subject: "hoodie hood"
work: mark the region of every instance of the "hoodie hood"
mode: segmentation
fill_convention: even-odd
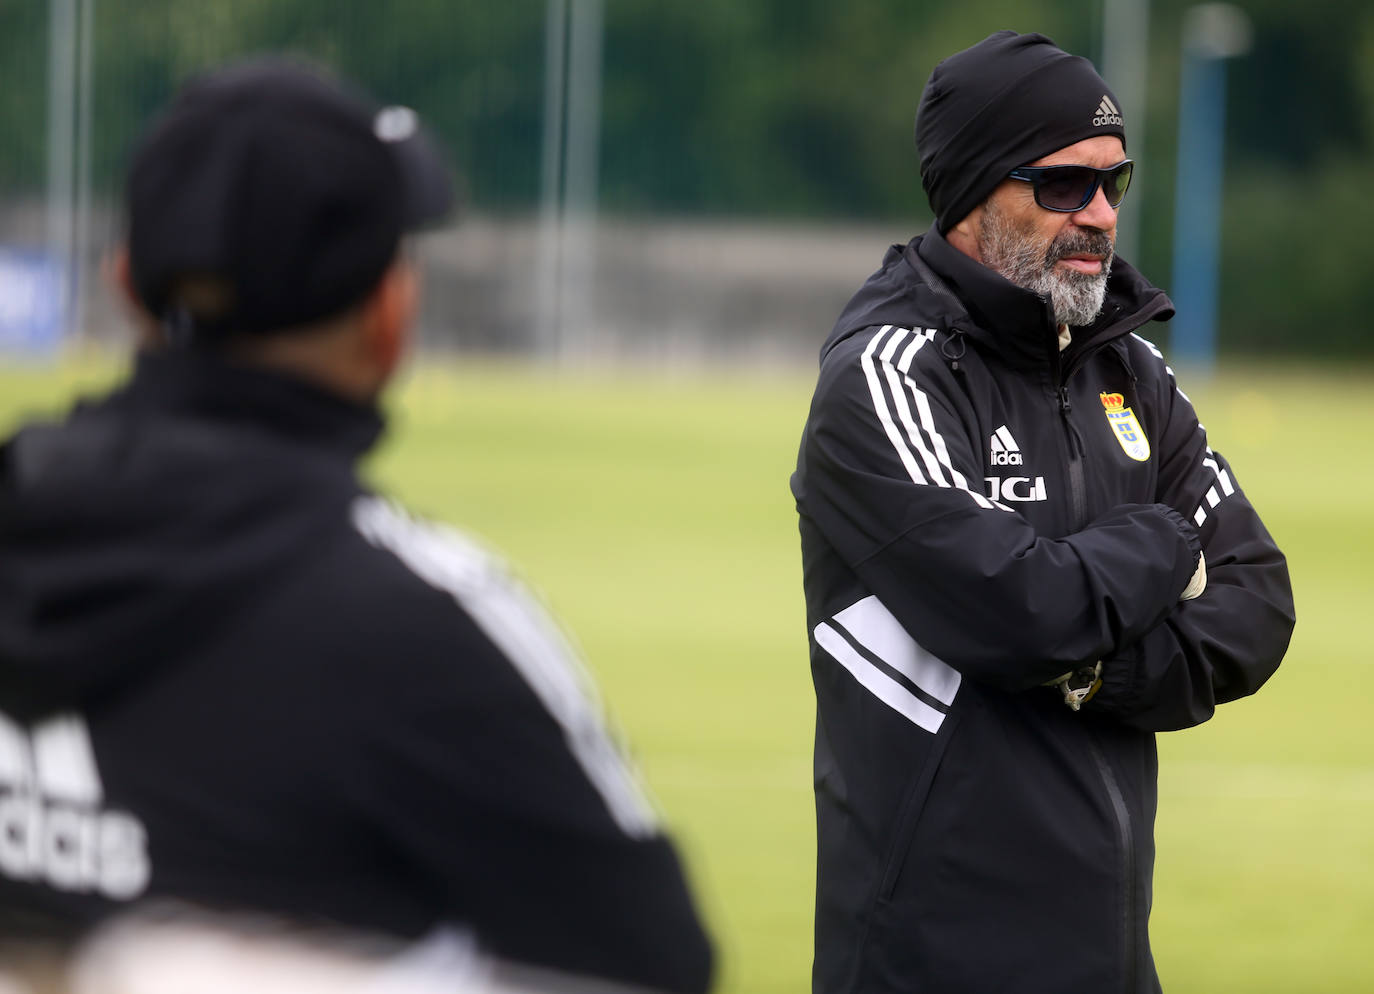
[[[256,598],[270,596],[272,579],[284,577],[342,516],[322,512],[321,492],[333,495],[342,507],[357,489],[352,465],[379,435],[382,422],[373,408],[354,405],[293,379],[229,365],[205,354],[170,353],[143,355],[129,385],[99,402],[80,406],[64,422],[27,426],[0,448],[0,709],[23,719],[57,708],[78,707],[95,695],[117,692],[217,631]]]
[[[937,326],[940,330],[964,333],[986,349],[1002,352],[1011,361],[1026,364],[1044,362],[1057,354],[1057,328],[1047,299],[1013,284],[949,244],[934,228],[904,245],[890,246],[880,267],[846,305],[821,350],[822,359],[839,343],[864,328],[890,324],[906,328]],[[1175,313],[1170,299],[1118,256],[1113,262],[1102,311],[1091,326],[1074,330],[1074,350],[1094,347],[1136,329],[1151,320],[1167,321]]]

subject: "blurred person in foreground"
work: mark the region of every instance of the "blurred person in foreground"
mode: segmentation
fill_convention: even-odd
[[[921,175],[936,221],[926,233],[893,248],[843,312],[822,350],[821,370],[791,487],[799,509],[812,670],[818,705],[815,757],[818,871],[813,989],[817,992],[1043,992],[1049,994],[1159,991],[1149,940],[1157,785],[1156,733],[1204,723],[1219,705],[1255,692],[1281,663],[1295,621],[1287,564],[1158,351],[1137,329],[1174,313],[1168,297],[1113,253],[1118,212],[1132,172],[1117,100],[1087,60],[1064,53],[1044,36],[1003,31],[940,62],[925,85],[915,123]]]
[[[540,972],[540,990],[706,991],[712,955],[675,852],[603,721],[585,672],[565,636],[500,562],[464,536],[411,516],[358,481],[355,465],[383,431],[377,400],[407,351],[416,311],[417,275],[402,236],[445,215],[452,199],[446,168],[409,109],[379,108],[312,66],[259,58],[205,75],[187,86],[136,147],[127,183],[127,241],[112,267],[135,312],[142,343],[130,381],[58,422],[29,424],[0,449],[0,933],[14,948],[73,943],[118,913],[154,937],[195,936],[222,914],[230,937],[244,911],[276,915],[267,937],[338,932],[390,940],[392,950],[435,942]],[[170,898],[211,917],[191,923],[142,915]],[[222,977],[233,958],[212,957],[191,990]],[[219,949],[263,949],[262,928]]]

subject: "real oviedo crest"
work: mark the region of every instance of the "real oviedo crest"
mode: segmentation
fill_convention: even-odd
[[[1149,441],[1131,408],[1125,406],[1123,394],[1117,393],[1101,393],[1100,397],[1104,406],[1107,419],[1117,440],[1124,451],[1131,459],[1142,462],[1148,460],[1150,455]]]

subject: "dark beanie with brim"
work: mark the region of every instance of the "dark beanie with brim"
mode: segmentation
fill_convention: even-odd
[[[1082,140],[1103,135],[1116,135],[1125,144],[1124,124],[1116,99],[1089,60],[1064,52],[1044,35],[1000,31],[937,64],[926,85],[917,110],[915,133],[922,182],[940,232],[947,232],[988,196],[1011,170]]]

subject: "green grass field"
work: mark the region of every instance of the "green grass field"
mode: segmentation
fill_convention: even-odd
[[[723,955],[720,990],[729,994],[796,994],[809,988],[813,844],[810,778],[812,712],[795,518],[786,484],[812,384],[808,371],[614,375],[483,364],[419,366],[393,400],[392,434],[370,467],[373,477],[420,511],[460,525],[500,548],[523,569],[578,638],[684,850]],[[1367,632],[1374,617],[1374,471],[1358,407],[1374,394],[1372,371],[1245,367],[1188,389],[1210,432],[1290,559],[1299,611],[1297,635],[1282,670],[1257,697],[1225,707],[1208,726],[1161,737],[1161,795],[1153,936],[1166,991],[1343,994],[1374,990],[1374,965],[1364,945],[1374,921],[1374,673]],[[109,377],[109,368],[82,362],[45,369],[0,368],[0,428]],[[1065,923],[1065,955],[1073,954],[1073,923]]]

